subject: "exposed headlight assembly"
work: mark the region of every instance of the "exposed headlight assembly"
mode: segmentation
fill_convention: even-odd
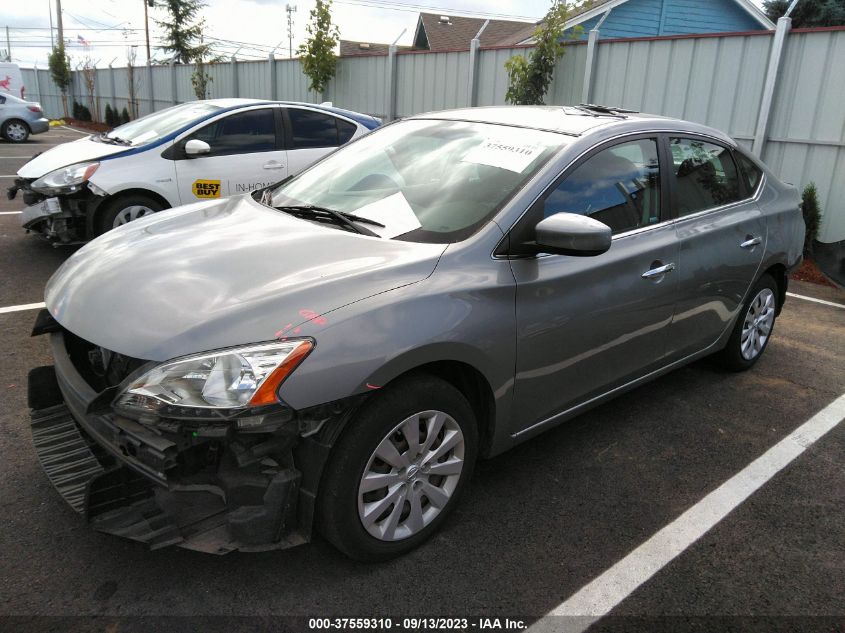
[[[308,354],[315,344],[311,339],[288,339],[288,340],[198,354],[175,359],[156,366],[131,383],[115,400],[113,406],[142,413],[183,415],[234,414],[249,408],[278,403],[277,391],[280,385]]]
[[[55,170],[34,181],[31,185],[32,189],[41,193],[49,195],[70,194],[80,190],[82,185],[95,173],[99,166],[99,162],[92,163],[81,163]]]

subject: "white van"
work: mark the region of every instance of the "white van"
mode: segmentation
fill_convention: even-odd
[[[4,62],[0,62],[0,93],[10,94],[19,98],[24,99],[26,90],[20,68],[17,64]]]

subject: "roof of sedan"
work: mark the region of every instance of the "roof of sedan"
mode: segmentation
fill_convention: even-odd
[[[240,98],[207,99],[207,103],[226,109],[230,109],[255,105],[273,103],[279,103],[289,105],[300,105],[344,116],[361,124],[369,129],[373,129],[382,123],[377,119],[369,115],[336,107],[329,105],[317,104],[294,101],[281,101],[260,99]]]
[[[648,127],[652,129],[668,127],[680,131],[697,132],[719,137],[728,142],[735,143],[729,137],[718,131],[696,123],[654,115],[620,110],[612,112],[599,106],[597,111],[584,107],[560,106],[491,106],[459,109],[422,114],[410,118],[420,118],[470,121],[544,130],[575,136],[580,136],[591,130],[605,126],[636,122],[642,124],[651,123]]]

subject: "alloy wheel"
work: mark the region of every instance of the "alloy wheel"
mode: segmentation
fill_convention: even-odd
[[[369,534],[382,541],[399,541],[417,534],[433,521],[448,504],[458,485],[464,465],[465,447],[464,435],[458,423],[449,415],[440,411],[430,410],[414,414],[401,422],[381,441],[369,459],[358,487],[358,508],[360,521]]]
[[[775,299],[773,291],[769,288],[763,288],[754,298],[751,302],[745,316],[740,342],[741,353],[743,358],[749,361],[755,359],[762,351],[771,333],[775,318]]]
[[[113,223],[113,228],[123,225],[127,223],[154,213],[155,211],[144,205],[133,205],[125,208],[118,212]]]
[[[27,135],[27,128],[21,123],[14,122],[7,125],[6,130],[6,135],[11,141],[20,142],[26,139]]]

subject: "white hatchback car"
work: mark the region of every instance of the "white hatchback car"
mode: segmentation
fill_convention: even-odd
[[[185,103],[148,115],[103,134],[92,135],[54,148],[35,156],[18,171],[14,186],[8,191],[11,199],[21,190],[27,206],[22,215],[22,226],[64,244],[85,241],[144,215],[189,203],[254,191],[296,174],[341,145],[378,127],[382,122],[374,117],[324,105],[244,99],[220,99]]]

